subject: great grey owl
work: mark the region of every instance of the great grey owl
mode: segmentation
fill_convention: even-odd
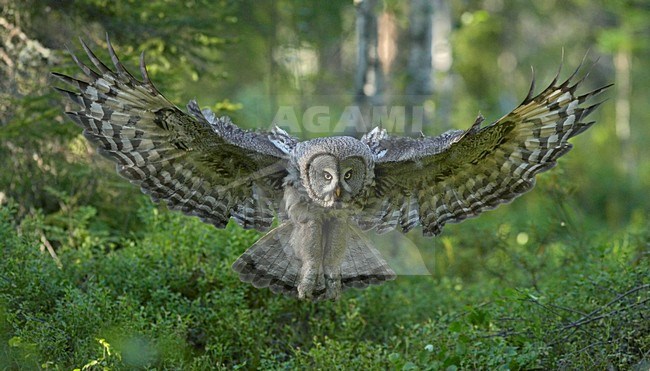
[[[556,78],[539,94],[533,95],[534,82],[527,96],[517,108],[492,124],[482,127],[482,116],[467,130],[452,130],[435,137],[414,138],[393,136],[378,127],[358,139],[339,135],[300,142],[277,126],[269,132],[241,130],[226,117],[217,117],[208,109],[201,110],[195,101],[190,101],[185,113],[161,95],[149,79],[142,55],[140,66],[143,81],[138,81],[122,66],[107,38],[108,50],[116,71],[104,65],[82,41],[83,48],[97,70],[90,68],[73,55],[73,59],[86,76],[82,81],[56,72],[56,77],[72,87],[72,91],[58,89],[82,108],[67,114],[84,129],[84,136],[99,147],[99,152],[117,163],[117,171],[157,201],[165,201],[168,207],[195,216],[222,229],[231,217],[244,228],[268,231],[277,215],[279,224],[240,256],[232,266],[242,281],[277,292],[312,300],[337,299],[342,290],[350,287],[361,288],[393,279],[396,275],[365,236],[364,231],[373,230],[380,233],[395,229],[405,232],[420,224],[426,236],[438,235],[447,222],[458,222],[509,201],[533,187],[536,174],[550,169],[572,146],[566,141],[594,124],[583,120],[600,104],[585,103],[608,86],[580,95],[575,92],[582,79],[574,82],[577,71],[563,83]]]

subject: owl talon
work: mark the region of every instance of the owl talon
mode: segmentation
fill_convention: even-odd
[[[310,300],[313,298],[313,294],[316,284],[316,279],[317,277],[316,272],[312,272],[309,268],[304,275],[300,283],[297,288],[298,294],[298,298],[302,300]]]
[[[327,275],[325,277],[325,283],[326,289],[325,296],[325,300],[338,300],[341,290],[341,282],[340,277],[335,277]]]
[[[308,287],[311,286],[304,282],[303,282],[297,287],[298,293],[298,298],[301,300],[311,300],[313,296],[312,293],[313,293],[313,285],[311,285],[312,287]]]
[[[574,92],[587,74],[577,81],[573,80],[578,70],[561,84],[556,77],[548,87],[534,97],[534,83],[521,105],[494,123],[481,127],[483,117],[479,116],[468,131],[450,130],[436,137],[411,138],[388,135],[384,129],[375,128],[359,140],[348,136],[336,136],[300,141],[277,127],[270,132],[244,131],[226,117],[217,118],[210,109],[202,110],[193,99],[184,112],[162,97],[149,78],[142,55],[140,63],[143,81],[137,80],[123,67],[107,38],[108,50],[116,71],[104,65],[82,41],[82,46],[97,71],[71,56],[87,78],[80,80],[58,73],[52,74],[72,89],[57,89],[82,108],[67,115],[85,129],[87,139],[97,144],[102,154],[117,162],[119,172],[156,200],[223,229],[231,218],[243,227],[267,231],[276,213],[282,224],[259,240],[232,265],[243,281],[278,292],[296,294],[302,300],[337,299],[342,289],[342,277],[346,277],[346,287],[363,287],[395,278],[395,274],[363,235],[363,231],[373,229],[380,233],[395,229],[405,232],[421,224],[425,236],[439,235],[445,223],[458,222],[509,201],[532,188],[537,174],[553,167],[558,159],[572,147],[567,140],[587,129],[595,122],[582,120],[601,104],[585,103],[611,84],[579,95]]]

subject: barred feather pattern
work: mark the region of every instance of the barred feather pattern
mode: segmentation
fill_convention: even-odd
[[[217,118],[209,109],[201,111],[194,100],[187,105],[188,113],[183,112],[161,95],[150,80],[141,54],[140,65],[143,81],[136,80],[121,63],[107,38],[108,49],[115,71],[107,67],[82,40],[82,46],[96,70],[85,65],[71,52],[73,59],[85,75],[83,80],[56,73],[52,74],[69,86],[71,90],[56,88],[82,108],[78,111],[66,112],[84,131],[84,136],[98,147],[99,152],[117,163],[117,171],[150,195],[153,200],[166,202],[169,208],[193,215],[220,228],[225,226],[231,217],[244,228],[267,230],[271,225],[282,195],[282,180],[286,175],[287,154],[273,143],[273,133],[261,133],[241,130],[226,117]],[[286,150],[295,144],[295,140],[282,131],[280,136]]]
[[[585,78],[576,79],[579,68],[566,81],[558,82],[558,76],[541,93],[534,95],[534,78],[527,96],[516,109],[486,127],[480,115],[468,130],[452,130],[435,137],[409,138],[392,136],[379,129],[372,130],[359,140],[349,137],[321,138],[300,142],[278,127],[268,132],[253,132],[240,129],[226,117],[218,117],[208,109],[201,110],[195,101],[190,101],[185,112],[164,98],[151,82],[142,55],[140,59],[141,82],[129,73],[119,60],[107,37],[108,51],[113,67],[109,68],[81,41],[94,69],[71,56],[86,77],[79,79],[54,73],[69,89],[57,89],[79,106],[79,110],[66,113],[84,129],[83,135],[96,145],[99,152],[117,163],[117,171],[157,201],[219,227],[224,227],[231,218],[244,228],[268,230],[276,214],[282,223],[259,240],[232,265],[243,281],[280,293],[313,300],[338,298],[342,288],[361,288],[393,279],[396,275],[351,220],[364,230],[375,229],[379,234],[396,228],[405,232],[421,224],[425,235],[438,235],[446,223],[458,222],[509,201],[534,187],[536,175],[553,167],[558,158],[571,150],[570,138],[588,129],[593,123],[585,118],[600,105],[590,100],[609,86],[580,95],[575,92]],[[330,184],[325,176],[319,177],[321,169],[333,179],[330,169],[336,169],[337,184]],[[340,174],[341,164],[351,167]]]
[[[539,94],[533,96],[534,78],[527,96],[521,104],[511,112],[488,126],[480,127],[483,119],[480,115],[472,127],[465,131],[450,131],[438,137],[414,139],[390,136],[378,129],[363,138],[375,155],[375,194],[369,201],[364,212],[357,220],[362,229],[373,229],[381,233],[397,228],[405,232],[420,224],[425,235],[438,235],[447,222],[459,222],[510,201],[534,187],[536,175],[555,166],[558,158],[568,152],[572,147],[568,140],[589,128],[595,122],[584,119],[603,102],[589,103],[590,99],[610,86],[608,85],[581,95],[576,94],[576,89],[588,74],[575,82],[580,66],[567,80],[558,83],[559,71],[552,83]]]
[[[294,297],[298,296],[297,286],[300,282],[300,271],[301,263],[287,242],[290,238],[293,226],[290,222],[285,222],[271,231],[260,239],[234,262],[232,267],[239,275],[240,279],[244,282],[249,282],[254,286],[258,288],[268,287],[272,292]],[[347,247],[344,258],[340,267],[341,279],[341,285],[343,290],[351,288],[361,289],[395,279],[395,274],[378,252],[358,229],[349,226],[349,234],[345,232]],[[327,292],[324,280],[318,279],[315,285],[312,300],[317,301],[326,299]]]

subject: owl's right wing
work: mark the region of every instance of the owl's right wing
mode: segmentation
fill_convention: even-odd
[[[56,73],[52,74],[71,87],[73,91],[56,88],[82,108],[66,114],[84,129],[84,136],[98,146],[100,153],[116,162],[118,173],[136,184],[155,201],[165,201],[169,208],[200,217],[204,221],[222,229],[231,217],[244,227],[266,230],[270,227],[282,195],[282,181],[286,174],[287,152],[296,142],[279,128],[267,133],[246,131],[239,128],[226,117],[216,118],[210,110],[201,111],[194,100],[187,105],[189,114],[182,111],[161,95],[149,79],[143,58],[140,64],[143,81],[138,81],[123,67],[107,38],[109,52],[116,71],[112,70],[102,63],[82,41],[84,49],[99,72],[94,71],[72,54],[73,59],[86,76],[83,81]]]
[[[407,231],[420,223],[425,235],[438,235],[447,222],[458,222],[512,200],[533,187],[535,183],[535,175],[554,167],[557,159],[571,149],[568,139],[588,129],[594,123],[582,121],[601,103],[582,105],[590,98],[604,90],[608,86],[580,95],[574,93],[584,77],[576,82],[572,81],[578,70],[565,81],[559,84],[556,77],[547,88],[533,97],[534,79],[528,95],[517,108],[492,124],[481,127],[483,118],[479,117],[471,128],[465,131],[453,130],[436,137],[427,137],[418,139],[389,136],[382,130],[376,129],[362,137],[375,155],[375,188],[364,211],[357,221],[363,229],[374,229],[381,233],[396,228]]]

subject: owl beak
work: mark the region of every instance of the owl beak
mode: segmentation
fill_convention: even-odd
[[[337,199],[340,198],[341,192],[341,187],[339,186],[338,185],[335,189],[335,195]]]

